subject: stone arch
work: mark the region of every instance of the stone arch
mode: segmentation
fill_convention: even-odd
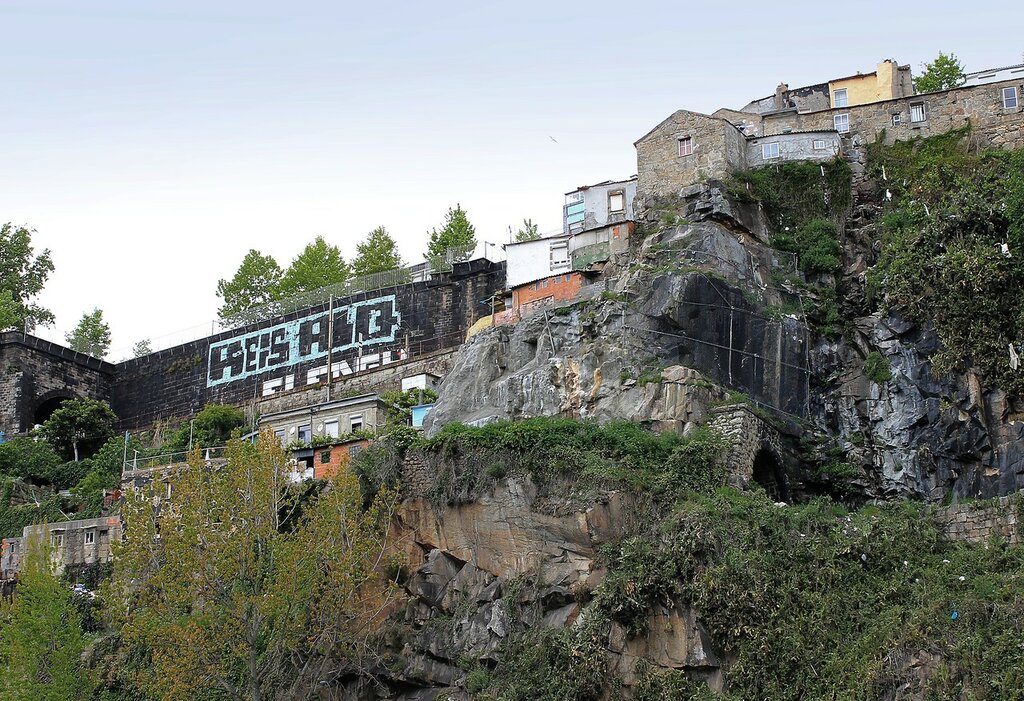
[[[787,478],[780,459],[776,452],[769,447],[763,445],[755,455],[752,466],[752,477],[753,481],[763,487],[771,498],[777,502],[790,502],[790,492]]]
[[[32,416],[32,425],[43,424],[63,402],[73,399],[78,399],[75,395],[66,390],[54,390],[44,394],[36,400]]]

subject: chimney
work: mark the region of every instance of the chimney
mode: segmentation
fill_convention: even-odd
[[[780,83],[776,89],[774,100],[774,106],[776,110],[781,110],[789,108],[789,91],[788,84],[784,83]]]

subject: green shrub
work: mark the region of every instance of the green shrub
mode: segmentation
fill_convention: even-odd
[[[61,458],[47,442],[31,438],[19,437],[0,444],[0,475],[8,476],[36,483],[50,484],[57,480],[59,468],[63,462]]]
[[[876,351],[871,351],[865,359],[865,373],[869,379],[876,383],[881,384],[886,382],[892,378],[891,366],[888,358]]]

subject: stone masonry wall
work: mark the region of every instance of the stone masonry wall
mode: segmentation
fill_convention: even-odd
[[[642,202],[636,209],[644,209],[644,203],[652,198],[676,196],[684,188],[705,179],[723,178],[736,169],[744,166],[745,146],[742,135],[727,121],[680,109],[636,143],[638,168],[637,198]],[[679,156],[679,140],[685,137],[692,138],[693,154]]]
[[[51,400],[75,398],[109,399],[115,366],[103,361],[35,337],[15,332],[0,333],[0,431],[9,437],[32,429],[40,408]]]
[[[141,428],[158,422],[184,418],[201,410],[208,402],[247,406],[293,392],[289,404],[308,390],[323,393],[328,374],[328,356],[338,395],[370,387],[395,385],[395,377],[371,378],[375,371],[460,346],[469,327],[491,307],[480,302],[505,288],[504,265],[480,260],[457,264],[454,272],[444,278],[360,294],[334,303],[335,322],[328,324],[329,307],[326,303],[259,324],[226,332],[116,365],[117,380],[111,392],[111,404],[126,429]],[[422,370],[395,367],[396,371],[414,375]],[[335,339],[326,339],[332,329]],[[328,345],[339,350],[326,351]]]
[[[756,414],[745,404],[732,404],[710,409],[711,420],[708,425],[725,439],[728,448],[722,458],[730,483],[740,488],[748,488],[754,482],[754,465],[757,454],[762,450],[770,451],[781,466],[782,462],[782,440],[779,433]]]
[[[948,538],[978,544],[985,544],[995,537],[1000,537],[1007,545],[1024,545],[1024,502],[1021,495],[1000,497],[994,505],[986,504],[958,504],[936,509],[934,516],[940,527]]]
[[[1024,87],[1019,80],[947,90],[849,107],[831,109],[804,114],[786,113],[765,117],[764,134],[779,134],[786,128],[794,130],[834,129],[834,115],[849,114],[850,135],[856,145],[872,142],[884,134],[886,143],[936,135],[971,124],[976,138],[982,146],[998,148],[1024,148]],[[1007,110],[1002,107],[1001,88],[1018,86],[1018,108]],[[910,122],[910,105],[924,103],[926,119],[921,122]],[[900,123],[894,126],[892,122],[894,113],[900,115]]]

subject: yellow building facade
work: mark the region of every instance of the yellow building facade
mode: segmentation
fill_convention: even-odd
[[[913,86],[910,65],[900,66],[893,60],[887,59],[878,64],[876,71],[869,73],[850,76],[829,81],[829,91],[832,108],[859,105],[913,95]]]

